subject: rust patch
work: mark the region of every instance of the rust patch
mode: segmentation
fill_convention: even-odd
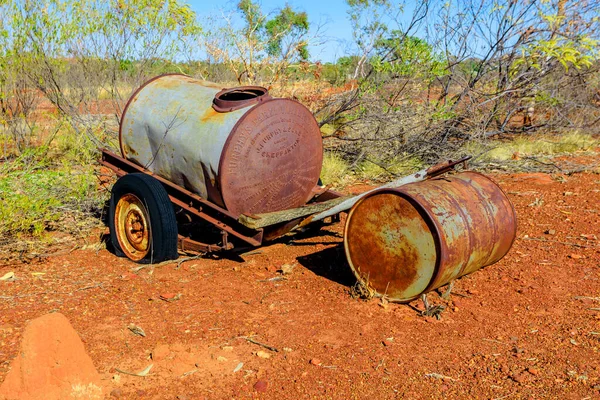
[[[219,112],[218,112],[211,107],[208,107],[205,112],[204,112],[200,118],[200,121],[204,123],[209,122],[209,121],[215,123],[220,124],[224,122],[227,116],[226,114]]]
[[[316,120],[307,108],[293,100],[275,99],[260,104],[252,108],[237,122],[224,146],[220,161],[218,181],[226,208],[236,215],[244,213],[257,214],[282,210],[302,206],[310,196],[319,178],[322,164],[322,139]]]
[[[470,273],[500,260],[509,251],[516,234],[516,215],[508,198],[492,180],[478,173],[465,172],[457,175],[407,185],[397,189],[384,189],[374,192],[355,205],[348,216],[344,241],[348,261],[358,279],[368,284],[378,293],[399,301],[408,301],[423,293],[437,288],[460,276]],[[432,240],[435,244],[435,257],[430,257]]]

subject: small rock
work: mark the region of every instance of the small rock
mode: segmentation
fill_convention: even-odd
[[[568,257],[572,259],[580,259],[584,258],[584,256],[577,254],[570,254]]]
[[[177,398],[177,400],[188,400],[188,396],[184,395],[178,395]]]
[[[244,364],[242,363],[244,362],[240,362],[233,371],[233,373],[235,373],[241,370]]]
[[[145,331],[140,327],[132,323],[133,324],[128,325],[128,327],[127,328],[134,334],[144,337],[146,336]]]
[[[231,346],[224,346],[220,348],[224,351],[233,351],[233,347]]]
[[[228,359],[222,356],[219,356],[217,359],[217,361],[222,362],[226,362],[227,360]]]
[[[160,294],[159,298],[164,301],[171,302],[175,301],[180,299],[180,294],[174,293],[162,293],[164,294]]]
[[[527,377],[523,372],[512,376],[511,377],[515,382],[523,384],[527,379]]]
[[[539,369],[533,368],[528,368],[528,372],[533,375],[538,375],[539,373]]]
[[[271,354],[260,350],[255,353],[259,358],[268,359],[271,357]]]
[[[11,271],[7,273],[1,277],[0,276],[0,281],[5,281],[12,282],[12,281],[16,280],[15,273]]]
[[[118,399],[122,397],[122,390],[119,388],[115,388],[110,392],[110,396]]]
[[[264,380],[258,380],[254,385],[254,390],[256,390],[258,392],[266,392],[268,387],[268,382],[267,382]]]
[[[292,274],[294,268],[296,264],[286,264],[288,263],[284,264],[280,267],[279,272],[283,275],[288,275]]]
[[[556,231],[553,229],[549,229],[547,230],[543,233],[550,235],[555,235]]]
[[[293,350],[293,349],[286,347],[284,347],[283,350],[285,352],[292,352]]]
[[[320,359],[314,358],[310,360],[310,364],[317,366],[319,366],[323,363],[319,360]]]
[[[115,374],[112,378],[113,382],[116,384],[120,384],[121,380],[121,376],[119,374]]]

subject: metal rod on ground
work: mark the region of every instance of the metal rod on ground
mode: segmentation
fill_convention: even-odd
[[[456,161],[451,160],[437,164],[426,169],[423,169],[411,175],[400,178],[388,183],[360,194],[344,201],[329,209],[313,215],[303,220],[296,226],[292,230],[300,228],[312,222],[318,221],[337,214],[341,212],[346,211],[353,207],[361,198],[377,190],[385,188],[396,188],[407,184],[419,182],[431,177],[444,173],[454,168],[455,165],[466,161],[472,157],[468,156]]]
[[[423,181],[427,176],[427,170],[423,169],[414,174],[404,177],[398,179],[389,183],[370,190],[348,199],[329,209],[309,217],[300,222],[294,229],[296,229],[306,225],[309,223],[321,220],[339,213],[348,210],[363,197],[372,192],[384,188],[393,188],[408,184]]]

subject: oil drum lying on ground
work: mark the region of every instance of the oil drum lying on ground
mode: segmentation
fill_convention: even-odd
[[[311,112],[301,104],[292,100],[271,98],[266,88],[251,86],[220,90],[216,85],[181,75],[163,75],[149,81],[132,96],[124,110],[120,128],[120,145],[123,156],[152,172],[211,201],[236,215],[265,213],[302,206],[311,198],[321,170],[323,150],[320,130]]]
[[[442,286],[457,278],[499,261],[509,250],[516,236],[516,214],[510,201],[494,181],[478,173],[464,172],[392,189],[381,189],[370,194],[359,201],[349,213],[345,228],[344,243],[346,255],[351,268],[359,281],[381,295],[385,295],[391,300],[403,302],[415,299],[421,294]]]

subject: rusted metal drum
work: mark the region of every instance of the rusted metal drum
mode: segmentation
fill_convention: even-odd
[[[351,209],[346,222],[344,240],[345,251],[350,266],[358,280],[379,294],[396,301],[409,301],[424,293],[444,285],[457,278],[499,261],[509,251],[516,236],[516,215],[511,202],[495,182],[479,173],[465,172],[458,174],[406,185],[399,188],[378,190],[363,198]]]
[[[306,203],[311,197],[321,171],[323,150],[320,130],[311,112],[300,103],[287,99],[273,99],[265,88],[251,86],[222,90],[216,85],[181,75],[163,75],[149,81],[136,91],[129,101],[123,113],[120,129],[120,146],[124,157],[169,180],[225,208],[235,215],[246,213],[256,214],[298,207]]]

